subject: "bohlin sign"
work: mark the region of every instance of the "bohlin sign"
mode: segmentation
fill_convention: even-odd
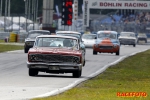
[[[121,1],[110,1],[102,0],[104,1],[100,0],[83,0],[84,6],[83,16],[84,26],[87,26],[88,28],[89,24],[89,15],[90,17],[89,13],[89,9],[136,9],[145,10],[149,10],[150,8],[150,1],[125,1],[127,0]]]
[[[93,8],[108,9],[150,9],[150,1],[106,1],[94,0],[90,0],[92,1],[89,0],[89,5],[88,4],[89,8]]]

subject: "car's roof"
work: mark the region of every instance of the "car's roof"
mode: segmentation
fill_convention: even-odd
[[[40,35],[36,37],[43,37],[44,38],[49,37],[53,37],[60,38],[58,37],[67,38],[78,39],[78,38],[70,36],[66,36],[54,35]]]
[[[111,31],[108,30],[104,31],[98,31],[97,34],[104,33],[108,33],[119,34],[115,31]]]
[[[67,33],[65,34],[69,33],[72,34],[70,33],[77,34],[82,34],[80,32],[72,31],[57,31],[56,34],[59,33]]]
[[[33,31],[38,32],[51,32],[47,30],[31,30],[28,32],[35,32]]]

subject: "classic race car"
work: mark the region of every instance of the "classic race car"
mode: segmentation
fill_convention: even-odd
[[[34,76],[38,75],[38,72],[55,73],[73,73],[73,77],[80,77],[82,73],[82,68],[85,64],[85,56],[80,48],[79,41],[79,39],[74,37],[67,36],[49,35],[40,35],[42,36],[37,36],[33,47],[29,50],[28,55],[27,67],[29,68],[29,76]]]
[[[95,43],[96,38],[96,34],[83,34],[82,36],[82,40],[83,40],[86,48],[92,48],[94,43]]]
[[[85,45],[82,40],[82,34],[80,32],[72,31],[57,31],[56,34],[57,35],[70,36],[78,38],[80,42],[80,47],[83,51],[85,55],[86,51]]]
[[[137,42],[137,40],[134,32],[121,32],[119,37],[120,45],[133,45],[133,47],[135,47]]]
[[[141,34],[138,34],[137,39],[137,43],[139,43],[139,41],[145,41],[146,44],[147,42],[147,35],[143,33],[139,33]]]
[[[50,31],[44,30],[31,30],[30,32],[29,30],[26,40],[25,38],[24,49],[24,53],[28,53],[28,50],[33,47],[35,40],[36,36],[43,35],[50,35]]]
[[[118,38],[118,33],[114,31],[98,31],[97,34],[97,38],[96,42],[93,46],[93,54],[96,55],[97,55],[98,51],[100,53],[116,53],[116,55],[119,55],[120,51],[120,44]]]

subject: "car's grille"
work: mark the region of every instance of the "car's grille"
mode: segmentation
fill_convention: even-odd
[[[32,45],[33,46],[34,45],[34,41],[29,41],[25,43],[28,45]]]
[[[52,55],[42,54],[38,54],[36,55],[32,55],[28,56],[31,58],[28,58],[32,61],[38,61],[47,62],[60,63],[65,63],[63,62],[72,63],[80,63],[80,58],[76,56],[62,55]],[[35,59],[32,59],[33,58]]]
[[[134,39],[120,39],[120,41],[134,41]]]
[[[112,49],[114,47],[112,46],[100,46],[100,49]]]

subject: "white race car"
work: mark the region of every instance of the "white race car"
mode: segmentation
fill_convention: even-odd
[[[86,48],[87,47],[92,48],[95,43],[96,39],[96,34],[83,34],[82,36],[82,40],[84,43]]]
[[[137,39],[134,32],[121,32],[119,37],[120,45],[133,45],[135,48],[137,41]]]

